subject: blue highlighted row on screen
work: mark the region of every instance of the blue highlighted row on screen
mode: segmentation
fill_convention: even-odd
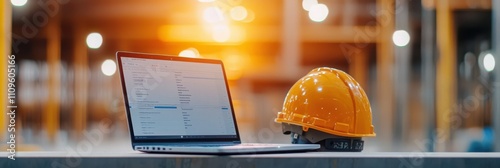
[[[154,108],[158,108],[171,109],[177,109],[177,107],[175,106],[154,106]],[[221,108],[224,110],[228,110],[230,108]],[[129,108],[132,108],[132,106],[129,106]]]
[[[177,107],[175,106],[154,106],[154,108],[158,108],[167,109],[177,109]]]

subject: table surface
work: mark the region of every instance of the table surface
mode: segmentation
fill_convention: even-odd
[[[120,157],[125,157],[140,158],[144,157],[149,158],[209,158],[224,157],[245,158],[249,157],[260,158],[334,158],[406,158],[410,157],[433,158],[496,158],[500,159],[500,153],[495,152],[487,153],[452,152],[303,152],[287,153],[265,154],[251,154],[229,155],[217,155],[183,154],[153,153],[146,153],[135,151],[131,151],[123,153],[107,152],[79,153],[75,152],[47,151],[43,151],[39,152],[16,152],[16,158],[53,158],[70,157],[93,158]],[[0,155],[7,156],[8,152],[0,152]]]
[[[264,154],[236,155],[206,155],[184,154],[156,154],[144,153],[132,151],[119,153],[105,152],[81,154],[74,151],[66,152],[19,152],[15,155],[16,160],[7,159],[8,152],[0,152],[4,157],[0,158],[0,167],[50,167],[59,168],[82,167],[104,167],[108,168],[119,167],[281,167],[285,168],[296,167],[409,167],[437,167],[441,168],[446,167],[500,167],[500,153],[457,153],[447,152],[439,153],[417,152],[316,152],[294,153]]]

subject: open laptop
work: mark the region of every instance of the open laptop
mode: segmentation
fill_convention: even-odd
[[[209,59],[191,58],[119,51],[116,55],[121,79],[132,146],[134,150],[146,152],[195,153],[220,154],[258,153],[267,152],[300,151],[315,150],[321,146],[314,144],[242,144],[240,138],[227,81],[222,61]]]

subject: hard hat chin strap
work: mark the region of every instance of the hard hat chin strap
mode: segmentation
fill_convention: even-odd
[[[292,142],[294,144],[321,144],[319,151],[336,151],[355,152],[359,152],[363,150],[364,142],[361,138],[346,137],[342,137],[329,134],[309,128],[308,131],[303,131],[301,126],[284,123],[282,123],[282,130],[284,134],[291,134]]]

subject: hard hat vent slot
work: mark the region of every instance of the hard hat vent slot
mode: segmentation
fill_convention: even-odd
[[[297,114],[293,114],[292,117],[292,119],[290,120],[297,122],[302,122],[304,118],[304,115]]]
[[[335,123],[334,129],[335,131],[344,132],[348,132],[349,130],[349,124],[342,123],[336,122],[338,123]]]
[[[320,127],[326,128],[327,127],[326,120],[321,119],[317,118],[314,118],[312,125],[314,125]]]

